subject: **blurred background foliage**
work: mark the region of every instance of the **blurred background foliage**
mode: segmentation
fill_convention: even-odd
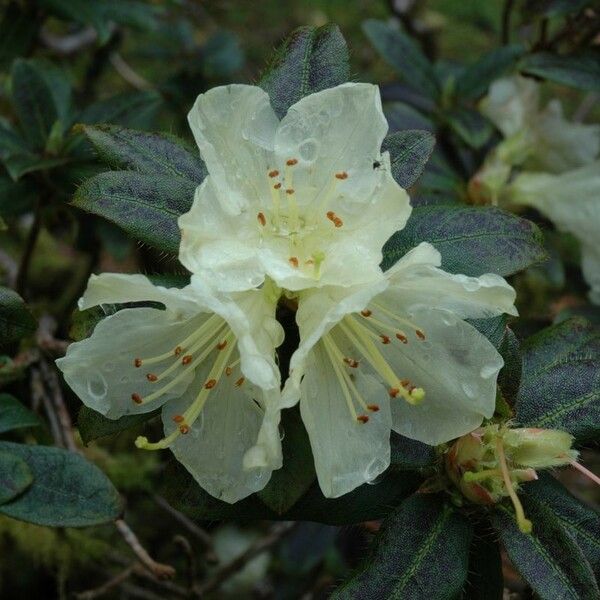
[[[399,18],[441,72],[450,73],[459,65],[472,64],[510,31],[514,41],[553,34],[554,21],[544,24],[533,16],[544,2],[514,2],[513,23],[503,28],[506,3],[499,0],[470,2],[459,0],[301,0],[249,2],[242,0],[1,0],[0,7],[0,265],[5,285],[13,287],[27,300],[36,317],[46,319],[51,340],[82,337],[90,324],[83,319],[71,324],[75,304],[92,272],[111,271],[140,272],[149,274],[176,273],[181,269],[172,257],[132,240],[115,225],[67,205],[79,183],[104,169],[77,124],[110,123],[138,129],[173,133],[191,142],[185,116],[197,95],[213,86],[231,82],[256,82],[275,48],[296,26],[338,23],[350,48],[351,79],[382,84],[384,98],[401,101],[390,118],[393,128],[434,128],[428,115],[406,102],[395,71],[383,60],[365,33],[365,20]],[[124,584],[107,589],[104,598],[187,598],[190,582],[206,579],[257,541],[272,540],[272,545],[211,595],[216,598],[321,598],[364,558],[369,538],[380,525],[376,522],[341,528],[311,522],[271,529],[268,524],[206,524],[211,537],[170,508],[156,491],[165,489],[163,457],[134,450],[133,442],[138,432],[135,428],[84,448],[85,455],[105,472],[126,499],[126,516],[155,559],[176,566],[179,575],[175,583],[148,581],[142,570],[131,575],[127,545],[110,525],[88,529],[50,529],[0,517],[0,595],[4,598],[67,598],[123,575]],[[523,319],[518,325],[523,336],[581,309],[586,289],[579,272],[577,248],[572,238],[550,232],[546,242],[550,260],[515,277]],[[0,358],[0,382],[19,398],[29,397],[29,382],[22,377],[30,349],[5,339]],[[458,184],[456,198],[490,143],[491,129],[481,145],[473,144],[459,174],[443,155],[428,178],[444,175]],[[548,83],[544,93],[562,98],[570,115],[586,101],[580,90]],[[8,440],[52,442],[52,428],[46,425],[7,435]],[[504,576],[513,592],[525,589],[523,583],[507,564]],[[590,492],[572,472],[569,487],[585,498]],[[67,398],[70,414],[76,415],[81,403],[72,396]],[[589,108],[587,120],[598,120],[600,108]],[[591,452],[587,460],[592,466],[597,457]]]

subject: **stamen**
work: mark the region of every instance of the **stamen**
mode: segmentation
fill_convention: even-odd
[[[183,422],[184,421],[184,417],[181,415],[174,415],[172,419],[174,422],[179,424]]]
[[[293,166],[297,164],[298,162],[298,160],[294,158],[293,158],[286,160],[286,165],[289,166]]]
[[[132,393],[131,396],[132,401],[136,403],[137,404],[141,404],[143,401],[141,396],[137,393]]]
[[[563,456],[568,460],[569,464],[579,471],[589,479],[598,485],[600,485],[600,478],[593,473],[575,460],[565,455]]]
[[[204,384],[204,388],[209,390],[214,388],[216,386],[217,382],[215,379],[210,379]]]
[[[382,334],[380,334],[380,338],[382,343],[385,345],[390,344],[391,342],[391,340],[389,336]]]
[[[379,405],[375,404],[368,404],[367,406],[368,410],[372,411],[373,412],[378,412],[380,409]]]
[[[216,346],[218,350],[222,350],[226,347],[227,343],[227,340],[224,340],[220,342]]]
[[[265,226],[266,224],[266,219],[264,213],[260,212],[257,215],[257,219],[261,226]]]
[[[358,368],[359,364],[360,363],[356,360],[351,358],[346,357],[345,356],[343,360],[349,367],[354,368]]]
[[[192,355],[186,355],[182,358],[181,363],[183,366],[188,365],[192,362],[193,358]]]
[[[289,188],[285,190],[285,191],[287,195],[293,195],[295,192],[295,190],[291,188]]]
[[[392,398],[396,398],[400,392],[400,389],[398,388],[390,388],[389,392],[388,392],[390,397]]]
[[[399,323],[400,323],[409,327],[415,331],[415,333],[420,340],[425,340],[426,338],[424,330],[416,325],[412,322],[407,319],[400,317],[390,310],[381,304],[377,303],[373,303],[376,308],[380,310],[386,314],[391,318]]]
[[[229,367],[226,367],[225,372],[226,376],[230,376],[231,375],[233,370],[231,366],[227,366]]]
[[[146,376],[147,380],[151,382],[156,382],[158,378],[158,377],[156,374],[152,373],[148,373]]]
[[[369,317],[372,315],[372,311],[368,309],[365,309],[360,312],[360,314],[364,317]]]
[[[135,358],[134,362],[134,366],[137,368],[141,367],[143,363],[142,359],[138,358]]]
[[[327,218],[334,224],[336,228],[343,226],[343,222],[341,218],[338,217],[334,211],[328,211],[326,214]]]
[[[396,333],[396,338],[402,342],[403,344],[407,344],[408,343],[408,339],[404,333],[403,332],[400,332]]]
[[[515,510],[518,527],[522,533],[531,533],[532,529],[532,522],[526,518],[522,505],[514,489],[510,476],[509,470],[506,461],[502,439],[499,436],[496,441],[496,451],[506,489],[509,495]]]
[[[299,264],[298,258],[296,257],[291,257],[289,258],[289,262],[294,268],[298,268]]]
[[[340,180],[344,180],[348,178],[348,176],[347,172],[343,171],[335,174],[335,178]]]
[[[416,336],[422,341],[426,339],[425,333],[420,329],[416,329],[415,332]]]
[[[277,177],[279,175],[279,171],[277,170],[271,170],[268,174],[269,177],[272,178]]]
[[[236,388],[237,387],[241,387],[245,381],[245,377],[241,376],[235,383]]]
[[[357,421],[363,424],[366,424],[369,420],[369,416],[363,414],[356,416]]]
[[[281,182],[278,182],[280,183],[274,184],[273,188],[276,190],[279,190],[282,186]]]
[[[174,350],[174,354],[175,356],[179,356],[182,352],[183,350],[181,346],[177,346]]]
[[[190,426],[186,424],[182,424],[179,428],[179,432],[184,435],[188,434],[190,430]]]

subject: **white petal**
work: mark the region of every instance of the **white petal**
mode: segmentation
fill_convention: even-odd
[[[472,326],[461,320],[449,311],[423,309],[401,315],[425,332],[425,340],[419,340],[412,331],[405,329],[408,340],[407,344],[395,342],[380,345],[379,349],[399,379],[408,379],[414,386],[423,388],[425,392],[424,400],[417,407],[408,403],[399,396],[392,400],[391,407],[394,430],[409,438],[433,445],[442,443],[471,431],[481,424],[482,420],[493,415],[495,404],[497,375],[503,364],[502,359],[491,343]],[[394,299],[387,291],[377,298],[378,303],[393,311]],[[397,325],[393,319],[388,319],[392,340]],[[386,314],[379,312],[374,307],[373,316],[386,322]]]
[[[339,183],[339,189],[348,196],[358,198],[369,198],[377,183],[379,174],[372,164],[381,157],[381,144],[388,128],[382,109],[378,86],[361,83],[347,83],[305,97],[289,109],[287,114],[282,120],[276,134],[275,149],[280,170],[284,171],[286,161],[292,157],[299,161],[293,169],[293,187],[302,195],[315,204],[319,204],[329,188],[335,173],[348,173],[348,179]]]
[[[449,310],[461,318],[484,318],[506,313],[513,315],[518,314],[514,305],[516,294],[514,290],[502,277],[491,273],[476,277],[471,277],[460,274],[451,274],[439,268],[441,257],[431,244],[422,242],[403,257],[385,273],[391,283],[386,296],[390,298],[390,303],[405,310],[411,310],[425,307]]]
[[[150,383],[146,378],[149,369],[145,367],[135,368],[134,358],[150,358],[172,350],[206,319],[205,314],[189,318],[176,318],[172,312],[149,308],[133,308],[121,310],[99,322],[90,338],[69,345],[65,357],[55,362],[63,373],[66,382],[81,399],[85,405],[114,420],[127,414],[148,412],[157,408],[164,402],[181,394],[188,386],[193,376],[193,370],[185,375],[176,386],[154,401],[137,405],[132,399],[132,394],[137,393],[143,398],[156,390],[157,383]],[[181,371],[177,370],[171,375],[166,377],[160,385],[168,383]],[[174,356],[173,361],[180,360]]]
[[[178,223],[182,233],[179,255],[180,262],[187,268],[214,288],[224,291],[235,291],[255,288],[264,281],[264,269],[260,261],[261,243],[257,218],[258,211],[251,212],[243,208],[237,215],[222,207],[217,195],[214,180],[208,177],[197,189],[191,210],[179,217]]]
[[[270,445],[261,439],[263,462],[261,466],[244,465],[244,455],[257,445],[265,411],[255,401],[262,402],[261,392],[246,382],[240,387],[235,386],[236,379],[233,375],[229,377],[223,376],[212,390],[200,415],[186,435],[179,435],[171,446],[172,452],[192,475],[199,485],[214,497],[229,503],[233,503],[263,488],[270,478],[272,470],[281,467],[281,454],[278,434]],[[199,378],[182,398],[170,402],[163,407],[162,416],[166,436],[176,428],[173,417],[184,413],[201,388],[203,380]]]
[[[306,374],[301,386],[302,396],[300,404],[301,414],[309,436],[320,487],[325,497],[338,497],[375,478],[389,466],[390,456],[389,438],[391,425],[389,398],[384,387],[375,379],[358,371],[355,376],[355,384],[366,402],[379,404],[379,412],[369,412],[369,421],[363,424],[354,419],[347,405],[340,382],[322,342],[312,348],[306,360]]]
[[[271,159],[274,136],[279,122],[271,107],[267,93],[255,86],[234,84],[213,88],[198,97],[188,116],[188,120],[201,154],[224,208],[234,213],[250,203],[259,201],[265,193],[267,198],[269,184],[267,174]]]
[[[180,289],[175,287],[171,288],[155,285],[146,277],[139,274],[104,273],[99,275],[91,275],[85,293],[78,303],[79,310],[85,310],[103,304],[115,304],[132,302],[151,301],[163,303],[170,311],[177,311],[190,316],[197,313],[199,309],[198,305],[188,287]]]
[[[309,353],[318,341],[340,321],[345,315],[359,311],[366,307],[371,299],[387,287],[387,280],[381,276],[369,284],[347,288],[337,287],[332,286],[305,290],[300,294],[296,319],[299,328],[300,342],[290,361],[290,376],[285,384],[282,396],[282,406],[287,407],[294,405],[300,397],[300,382],[306,370],[306,361]]]

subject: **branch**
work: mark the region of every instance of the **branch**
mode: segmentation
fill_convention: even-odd
[[[106,582],[102,585],[96,588],[75,594],[75,598],[78,600],[94,600],[102,596],[123,583],[130,577],[134,570],[134,565],[132,565]]]
[[[143,91],[153,89],[153,85],[135,71],[122,57],[118,52],[112,52],[109,58],[112,65],[122,78],[138,90]]]
[[[39,37],[43,45],[56,54],[66,56],[77,53],[96,42],[98,36],[96,31],[91,27],[86,27],[75,33],[63,36],[55,35],[44,28],[40,32]],[[117,27],[112,23],[108,25],[111,36],[114,31]]]
[[[15,290],[22,296],[25,288],[27,276],[33,253],[34,248],[41,228],[41,207],[39,199],[36,203],[34,214],[34,219],[28,234],[25,247],[18,269],[15,281]]]

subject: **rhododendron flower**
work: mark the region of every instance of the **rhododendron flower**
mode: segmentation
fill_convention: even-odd
[[[559,229],[573,234],[580,242],[582,271],[585,278],[591,287],[590,298],[595,304],[600,304],[600,160],[589,165],[558,175],[542,173],[523,173],[517,176],[503,195],[508,202],[533,206],[550,219]]]
[[[189,122],[210,175],[197,189],[192,209],[178,219],[182,234],[179,260],[198,277],[217,289],[229,291],[249,289],[258,286],[269,276],[279,287],[294,291],[325,285],[350,286],[367,282],[380,275],[381,249],[386,240],[406,223],[410,212],[408,195],[392,178],[388,153],[381,153],[381,145],[387,128],[377,87],[370,84],[348,83],[304,97],[291,107],[281,122],[271,107],[268,95],[259,87],[240,85],[217,87],[199,96],[189,115]]]
[[[491,274],[474,277],[450,274],[440,269],[441,255],[429,243],[421,243],[401,259],[378,280],[349,288],[328,286],[299,292],[297,317],[301,342],[290,363],[290,377],[283,390],[282,404],[289,407],[299,400],[301,413],[311,441],[319,483],[324,494],[329,497],[339,496],[374,478],[387,468],[390,458],[390,430],[435,446],[473,430],[494,413],[497,375],[504,362],[491,343],[464,318],[487,318],[504,313],[517,314],[514,306],[515,292],[501,277]]]
[[[86,405],[111,419],[152,411],[162,406],[162,417],[166,438],[154,443],[138,437],[137,446],[148,449],[169,448],[207,492],[227,502],[234,502],[266,486],[272,470],[281,467],[278,400],[280,385],[279,373],[274,361],[274,348],[282,342],[283,332],[274,317],[277,295],[270,287],[229,295],[214,295],[194,283],[181,289],[155,286],[143,275],[104,274],[92,277],[79,304],[80,311],[97,305],[145,302],[159,303],[164,307],[131,307],[122,309],[100,321],[89,338],[70,345],[64,358],[57,361],[67,383]]]

